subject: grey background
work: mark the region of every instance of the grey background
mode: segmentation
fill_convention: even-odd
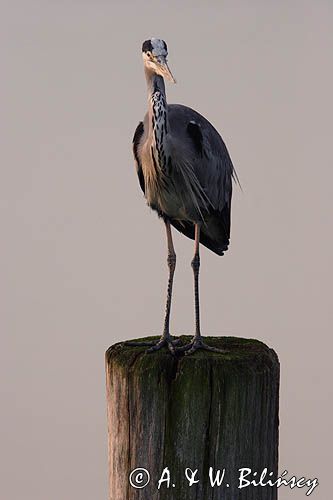
[[[135,336],[161,332],[166,280],[164,227],[145,205],[134,171],[131,149],[133,131],[146,110],[146,92],[140,52],[142,41],[151,36],[163,37],[169,45],[169,62],[179,84],[167,86],[168,101],[189,104],[207,117],[224,136],[245,191],[235,190],[231,249],[222,259],[202,249],[202,327],[204,333],[256,337],[276,349],[282,367],[280,469],[311,478],[318,476],[321,484],[312,497],[325,500],[330,497],[330,448],[332,413],[331,363],[332,287],[332,62],[333,4],[329,1],[306,1],[142,2],[1,0],[1,277],[1,473],[0,492],[3,500],[88,500],[107,497],[107,446],[103,351],[114,342]],[[193,325],[191,241],[175,233],[178,256],[172,323],[172,333],[191,333]],[[305,490],[282,489],[279,496],[284,499],[305,499]]]

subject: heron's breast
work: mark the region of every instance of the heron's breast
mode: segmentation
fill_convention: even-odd
[[[145,182],[145,195],[148,205],[171,218],[179,220],[191,220],[197,218],[191,209],[192,203],[189,195],[171,165],[168,165],[167,157],[163,157],[163,151],[158,151],[151,145],[147,144],[143,156],[143,171]],[[160,162],[161,158],[164,158],[164,162]]]

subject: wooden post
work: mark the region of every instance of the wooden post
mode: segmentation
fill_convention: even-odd
[[[144,348],[127,346],[123,343],[114,344],[106,353],[106,366],[109,449],[110,500],[277,500],[277,489],[272,486],[246,485],[246,481],[259,481],[261,474],[268,468],[263,483],[277,478],[278,464],[278,433],[279,361],[274,351],[258,340],[229,337],[205,337],[207,344],[228,350],[225,355],[201,350],[190,356],[175,358],[166,349],[147,355]],[[150,473],[150,482],[144,488],[136,488],[131,485],[129,479],[132,470],[145,468]],[[147,473],[139,471],[131,475],[131,481],[142,487],[147,480]],[[225,469],[222,485],[212,485],[209,474],[214,482],[218,469],[221,478]],[[190,478],[192,473],[187,468],[197,472],[193,478],[198,482],[190,486],[186,474]],[[188,343],[191,337],[183,336],[181,340]],[[246,476],[245,468],[252,470]],[[157,483],[162,479],[159,490]]]

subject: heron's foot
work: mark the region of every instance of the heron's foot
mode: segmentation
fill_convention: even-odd
[[[180,339],[173,339],[169,336],[170,337],[163,337],[151,347],[147,350],[147,353],[151,353],[159,350],[165,346],[167,346],[172,355],[176,355],[176,351],[175,347],[180,341]]]
[[[125,342],[125,345],[140,347],[149,347],[146,352],[151,353],[157,351],[161,349],[166,345],[171,353],[175,356],[176,352],[175,346],[180,342],[180,339],[174,339],[170,336],[163,336],[159,340],[155,341],[129,341]]]
[[[210,346],[203,342],[201,335],[200,337],[195,336],[190,343],[180,347],[176,349],[176,352],[184,352],[186,356],[187,355],[191,355],[192,354],[196,351],[200,349],[218,353],[226,353],[229,351]]]

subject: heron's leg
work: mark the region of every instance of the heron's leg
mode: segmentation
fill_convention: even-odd
[[[172,353],[175,353],[174,344],[179,342],[179,340],[173,340],[170,334],[170,316],[172,296],[173,282],[176,265],[176,255],[173,243],[170,223],[166,220],[165,222],[167,241],[168,252],[167,263],[169,270],[169,274],[167,292],[167,296],[165,314],[163,333],[159,342],[151,347],[147,352],[152,352],[157,350],[164,346],[164,345],[168,345],[169,349]]]
[[[177,349],[177,351],[185,351],[186,356],[194,352],[199,349],[203,349],[215,352],[226,352],[223,350],[219,349],[209,346],[203,342],[203,339],[201,335],[200,324],[200,312],[199,289],[199,280],[200,258],[199,248],[200,246],[200,225],[195,223],[195,247],[194,256],[191,263],[194,275],[194,290],[195,312],[195,333],[191,343],[188,344]]]
[[[176,264],[176,255],[173,243],[170,223],[165,219],[165,225],[166,229],[168,253],[167,262],[169,270],[169,274],[167,292],[167,297],[163,333],[159,341],[143,342],[126,342],[127,345],[138,346],[151,346],[146,352],[153,352],[167,345],[172,354],[175,354],[174,346],[179,342],[179,339],[172,339],[169,328],[173,282]]]
[[[199,280],[200,258],[199,250],[200,244],[200,228],[199,224],[195,224],[195,249],[194,256],[191,263],[194,275],[194,290],[195,312],[195,332],[194,339],[201,341],[200,322],[200,314],[199,291]]]
[[[166,221],[167,244],[168,248],[168,252],[167,263],[169,270],[169,275],[167,291],[167,297],[165,315],[163,335],[166,339],[170,337],[170,314],[172,297],[173,281],[176,265],[176,255],[175,250],[173,244],[172,236],[170,223]]]

